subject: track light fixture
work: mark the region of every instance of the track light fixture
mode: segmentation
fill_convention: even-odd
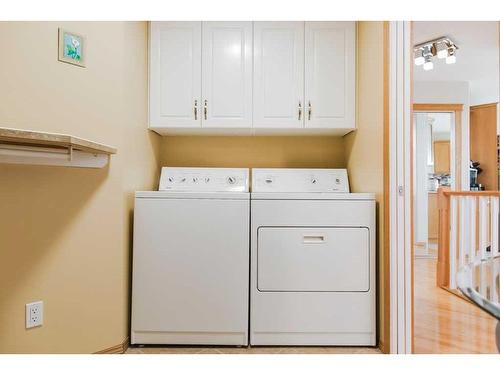
[[[434,68],[433,57],[437,56],[438,59],[446,59],[446,64],[454,64],[456,61],[456,55],[455,53],[458,48],[450,38],[446,37],[440,37],[414,46],[414,61],[417,66],[423,65],[423,69],[427,71]]]

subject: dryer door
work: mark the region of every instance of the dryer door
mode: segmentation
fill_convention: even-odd
[[[369,231],[368,227],[259,227],[258,232],[257,269],[257,289],[262,292],[366,292],[370,289],[369,260],[370,251]]]

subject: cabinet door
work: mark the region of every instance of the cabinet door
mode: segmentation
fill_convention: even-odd
[[[355,42],[356,33],[355,22],[305,22],[305,83],[306,117],[305,126],[311,128],[338,128],[355,129],[355,77],[356,73]]]
[[[434,151],[434,173],[450,173],[450,141],[436,141],[433,143]]]
[[[304,126],[304,22],[254,22],[254,84],[253,95],[254,111],[253,126],[261,128],[299,128]]]
[[[150,22],[150,127],[201,127],[201,22]]]
[[[428,195],[428,238],[434,240],[438,238],[439,218],[439,212],[437,202],[437,193],[433,193],[429,192]]]
[[[220,128],[226,127],[239,128],[252,126],[252,22],[203,22],[202,82],[202,97],[203,127]]]

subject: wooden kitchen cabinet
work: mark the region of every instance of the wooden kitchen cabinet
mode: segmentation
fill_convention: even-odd
[[[438,194],[435,192],[429,192],[428,195],[428,237],[430,240],[434,240],[438,238],[439,220],[438,204],[437,199]]]
[[[434,173],[450,173],[450,141],[436,141],[433,143],[434,151]]]
[[[470,158],[474,161],[478,161],[482,170],[478,177],[478,183],[482,184],[486,190],[498,190],[498,173],[497,164],[498,160],[497,149],[497,117],[498,103],[492,103],[470,107]]]

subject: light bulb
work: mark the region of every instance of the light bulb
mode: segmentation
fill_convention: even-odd
[[[446,58],[446,64],[454,64],[456,61],[456,54],[455,56],[454,52],[450,52],[448,56]]]
[[[451,55],[446,58],[446,64],[454,64],[456,61],[456,57],[455,55]]]
[[[431,57],[429,55],[425,57],[425,63],[423,65],[423,69],[426,71],[432,70],[433,68],[433,63]]]
[[[438,58],[442,59],[447,57],[447,50],[445,49],[443,50],[438,51],[437,56]]]

